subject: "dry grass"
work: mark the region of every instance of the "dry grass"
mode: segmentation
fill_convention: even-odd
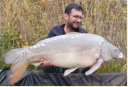
[[[115,68],[116,67],[117,69],[119,65],[119,72],[124,64],[124,68],[126,65],[126,10],[127,12],[126,6],[126,2],[122,2],[125,0],[0,0],[0,39],[1,39],[0,43],[1,49],[0,47],[1,53],[0,52],[1,57],[0,60],[2,62],[1,65],[0,69],[1,68],[7,67],[6,66],[3,61],[3,56],[6,51],[13,48],[20,47],[24,47],[33,44],[41,39],[44,39],[47,35],[50,29],[54,26],[64,23],[64,21],[63,16],[66,5],[70,3],[75,3],[79,4],[83,7],[86,12],[86,15],[84,11],[84,17],[81,26],[86,29],[90,33],[94,33],[102,36],[112,43],[118,47],[123,51],[124,55],[124,60],[120,63],[116,63]],[[103,71],[103,72],[108,71],[107,70],[109,66],[109,62],[107,66],[105,64],[101,67],[105,68],[105,71]],[[115,64],[115,63],[112,62],[111,64]],[[126,72],[126,68],[121,71],[125,70]],[[102,72],[101,68],[100,72]],[[113,71],[115,70],[111,70],[109,71]]]

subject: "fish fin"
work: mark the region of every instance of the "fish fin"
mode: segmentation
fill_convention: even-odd
[[[12,74],[9,78],[10,82],[13,84],[17,82],[19,79],[20,81],[20,79],[23,75],[26,70],[27,70],[28,64],[25,60],[21,59],[17,59],[12,65],[11,68]]]
[[[37,67],[42,63],[34,62],[34,63],[30,63],[33,65]]]
[[[79,69],[77,67],[75,68],[68,69],[64,72],[64,76],[66,76],[77,69]]]
[[[96,71],[101,65],[104,61],[102,60],[104,59],[98,59],[96,64],[91,68],[89,70],[85,72],[85,75],[89,75]]]

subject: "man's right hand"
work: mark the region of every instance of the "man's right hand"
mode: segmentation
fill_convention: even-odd
[[[52,65],[49,61],[42,59],[40,59],[40,63],[44,63],[42,64],[46,67],[52,66]]]

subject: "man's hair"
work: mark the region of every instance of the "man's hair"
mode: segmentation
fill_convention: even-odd
[[[72,9],[74,8],[78,10],[83,12],[83,8],[79,5],[75,4],[70,4],[66,7],[65,12],[66,13],[69,15],[70,14]]]

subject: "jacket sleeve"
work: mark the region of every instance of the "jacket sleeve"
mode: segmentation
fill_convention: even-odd
[[[51,30],[48,35],[47,38],[53,37],[56,36],[54,32],[54,28],[52,29]]]

